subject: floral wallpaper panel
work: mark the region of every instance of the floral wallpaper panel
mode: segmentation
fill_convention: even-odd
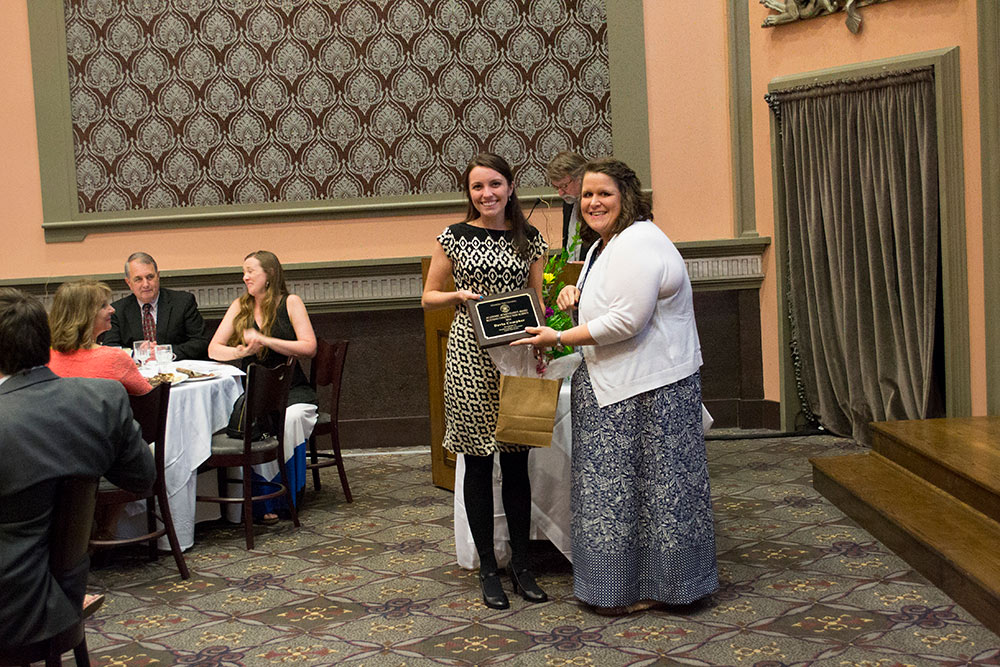
[[[611,153],[612,144],[605,0],[142,0],[64,0],[79,211],[97,212],[458,192],[460,175],[471,156],[484,149],[507,157],[522,187],[546,186],[544,166],[558,150],[573,149],[588,157]]]

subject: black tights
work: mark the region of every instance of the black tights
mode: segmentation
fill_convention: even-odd
[[[494,526],[493,475],[494,455],[480,456],[465,454],[464,499],[468,521],[479,558],[481,569],[485,572],[497,570],[493,544]],[[525,568],[528,547],[531,505],[530,483],[527,464],[529,451],[517,452],[499,452],[502,477],[502,500],[507,522],[511,548],[511,565],[517,569]]]

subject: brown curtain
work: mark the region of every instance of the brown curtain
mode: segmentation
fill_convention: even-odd
[[[802,411],[829,430],[867,443],[869,421],[926,418],[938,398],[933,390],[936,310],[939,274],[939,220],[935,98],[932,69],[928,68],[874,78],[791,90],[767,96],[780,122],[786,236],[788,251],[787,289]]]

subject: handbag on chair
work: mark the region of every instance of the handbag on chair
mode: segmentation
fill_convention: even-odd
[[[226,435],[232,438],[239,439],[243,439],[246,427],[246,408],[245,403],[246,393],[239,396],[234,404],[232,412],[230,416],[229,422],[225,430]],[[271,421],[270,415],[258,417],[251,426],[251,441],[260,441],[269,435],[275,429],[267,427],[274,425],[268,423]]]

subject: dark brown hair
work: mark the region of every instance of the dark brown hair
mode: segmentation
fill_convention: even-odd
[[[46,312],[40,300],[13,288],[0,288],[0,373],[7,376],[39,366],[45,365],[49,362],[51,337]]]
[[[609,238],[619,233],[638,220],[653,220],[651,194],[642,192],[641,184],[634,171],[623,162],[612,158],[601,158],[588,163],[584,170],[584,177],[589,173],[598,173],[607,175],[613,179],[621,196],[621,210],[618,217],[612,224]]]
[[[469,187],[469,178],[472,170],[476,167],[484,167],[500,173],[511,187],[511,192],[504,210],[505,220],[511,225],[512,237],[512,243],[518,256],[522,259],[529,260],[531,252],[527,237],[527,230],[530,226],[524,214],[515,191],[512,170],[504,158],[492,153],[480,153],[471,160],[463,174],[463,190],[466,194],[468,205],[464,223],[480,218],[480,214],[473,203]]]

